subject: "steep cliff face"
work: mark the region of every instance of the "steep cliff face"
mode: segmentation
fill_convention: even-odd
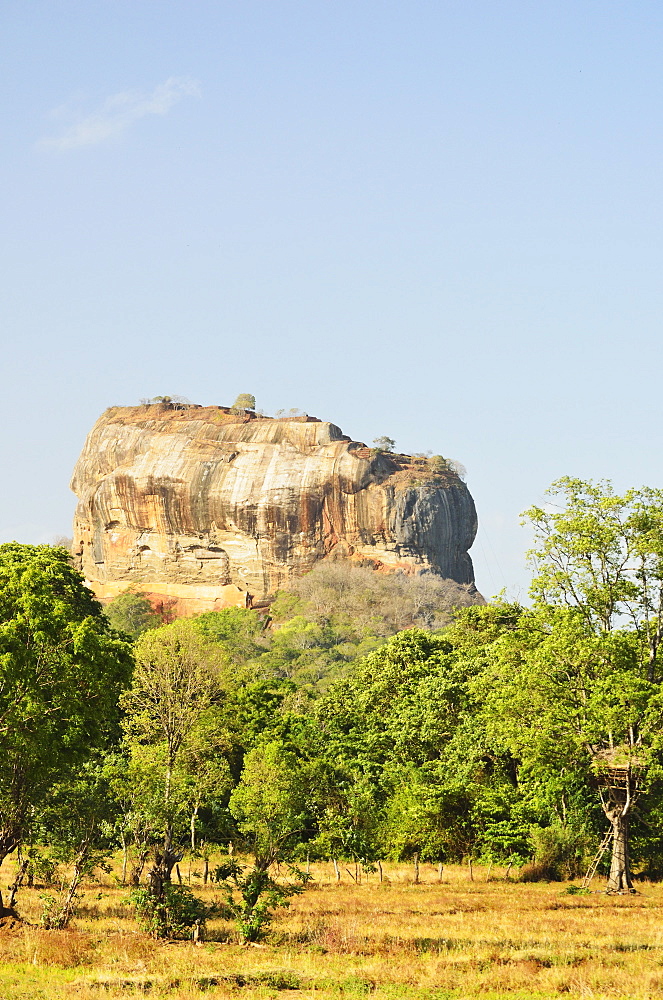
[[[294,576],[302,575],[320,560],[338,558],[366,561],[377,569],[431,572],[473,589],[473,569],[468,553],[477,529],[475,506],[465,484],[451,471],[431,476],[424,464],[406,456],[379,455],[345,436],[336,425],[309,417],[280,419],[233,415],[224,407],[173,408],[157,404],[109,409],[89,433],[70,485],[79,498],[74,524],[74,551],[86,576],[101,599],[111,597],[132,586],[176,601],[184,613],[246,602],[247,593],[260,600]]]

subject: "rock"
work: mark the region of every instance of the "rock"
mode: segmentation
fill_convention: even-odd
[[[382,571],[429,572],[463,584],[475,595],[472,563],[468,553],[477,529],[475,506],[466,485],[450,470],[431,472],[426,460],[375,452],[345,436],[336,425],[305,416],[281,419],[231,413],[227,408],[155,404],[107,409],[90,432],[70,483],[79,500],[75,517],[73,551],[92,588],[103,601],[131,587],[176,604],[178,612],[184,614],[263,599],[322,559],[349,559]]]

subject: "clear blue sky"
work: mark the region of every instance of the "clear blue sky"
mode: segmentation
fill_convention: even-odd
[[[360,441],[391,435],[400,450],[441,453],[464,462],[482,525],[473,553],[480,590],[525,593],[527,538],[517,516],[559,475],[613,479],[617,485],[663,486],[660,441],[662,326],[663,7],[660,2],[588,0],[352,0],[4,0],[1,18],[3,232],[1,276],[3,434],[0,540],[45,541],[69,531],[74,502],[67,481],[87,431],[103,408],[157,394],[179,394],[199,403],[225,403],[250,390],[266,412],[295,406],[334,422]]]

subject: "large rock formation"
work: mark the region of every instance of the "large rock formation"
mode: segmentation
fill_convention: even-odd
[[[376,452],[346,437],[336,425],[307,417],[279,419],[233,413],[226,408],[154,404],[137,407],[113,407],[104,413],[90,432],[70,483],[79,500],[74,523],[74,552],[90,584],[103,601],[130,587],[177,602],[181,614],[262,599],[322,559],[348,558],[388,571],[431,572],[465,586],[468,603],[476,599],[469,550],[477,528],[475,506],[466,486],[453,471],[437,467],[433,473],[425,460]]]

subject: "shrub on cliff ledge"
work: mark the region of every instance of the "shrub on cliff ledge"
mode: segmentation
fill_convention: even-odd
[[[395,440],[385,435],[375,438],[373,444],[376,452],[380,452],[393,453],[395,448]]]

